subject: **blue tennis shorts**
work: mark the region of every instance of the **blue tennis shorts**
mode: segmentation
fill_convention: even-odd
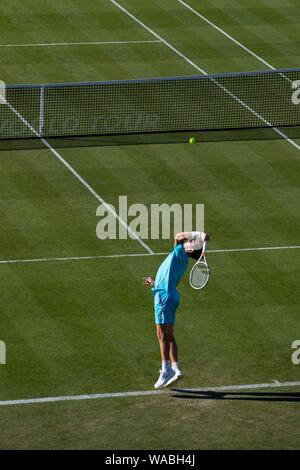
[[[174,324],[176,316],[176,311],[179,304],[179,301],[171,297],[162,295],[161,293],[156,293],[154,297],[154,301],[155,321],[156,324]]]

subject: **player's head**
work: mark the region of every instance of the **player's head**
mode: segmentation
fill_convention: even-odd
[[[194,241],[186,241],[183,243],[185,252],[192,258],[196,260],[198,260],[201,255],[202,251],[202,248],[199,248],[197,243],[196,245]]]
[[[183,243],[184,249],[186,252],[186,253],[190,254],[194,252],[195,251],[201,251],[202,247],[202,242],[198,240],[185,240]]]
[[[200,250],[187,251],[188,255],[192,258],[196,260],[198,260],[200,257],[202,253],[202,249],[198,249]]]
[[[201,242],[198,240],[186,240],[184,243],[184,248],[187,254],[192,258],[196,260],[198,260],[200,257],[202,253],[202,242]],[[210,241],[209,240],[209,235],[206,234],[205,239],[206,242]]]

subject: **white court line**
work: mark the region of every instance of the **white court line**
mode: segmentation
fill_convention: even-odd
[[[106,202],[79,174],[44,138],[41,138],[41,140],[44,144],[69,170],[88,190],[100,203],[104,205],[104,206],[118,221],[133,237],[135,239],[142,245],[149,254],[153,254],[152,249],[141,239],[137,233],[128,226],[112,207],[108,204]]]
[[[196,10],[192,7],[182,0],[176,0],[183,5],[193,13],[199,17],[230,40],[243,49],[252,56],[272,70],[276,70],[277,69],[260,56],[240,42],[210,20]],[[274,131],[284,139],[288,141],[292,145],[300,151],[300,146],[293,140],[288,137],[284,132],[277,128],[273,128]],[[287,79],[284,75],[282,76]]]
[[[258,60],[264,64],[269,68],[273,70],[276,70],[276,68],[272,66],[272,65],[241,43],[232,36],[219,27],[214,23],[207,18],[192,7],[182,0],[176,0],[183,5],[200,18],[229,39],[237,45],[242,48]]]
[[[207,72],[206,72],[198,66],[191,60],[164,39],[157,33],[140,20],[121,5],[119,3],[114,0],[108,0],[112,3],[137,23],[144,29],[154,36],[161,42],[164,44],[176,54],[178,55],[193,67],[202,73],[202,74],[207,75]]]
[[[143,28],[153,35],[169,48],[193,67],[200,72],[205,75],[210,75],[205,70],[201,68],[195,63],[164,39],[153,30],[140,20],[134,15],[121,5],[115,0],[108,0],[112,3],[137,23]],[[243,106],[271,128],[286,141],[299,150],[300,150],[300,146],[295,141],[291,139],[283,132],[279,129],[271,125],[266,119],[261,116],[254,110],[232,93],[219,83],[216,79],[212,78],[211,80],[224,91]]]
[[[59,46],[63,46],[84,45],[82,46],[89,45],[107,45],[140,44],[155,43],[159,43],[161,40],[130,40],[126,41],[102,41],[80,42],[71,42],[49,43],[31,43],[25,44],[27,43],[21,44],[0,44],[0,47],[4,48],[5,47],[48,47],[52,46],[54,47]]]
[[[0,401],[0,406],[24,405],[29,404],[40,404],[57,402],[74,401],[109,398],[132,397],[138,397],[152,395],[163,395],[161,394],[169,395],[173,392],[191,393],[195,392],[222,391],[230,390],[232,391],[244,389],[257,389],[270,388],[291,387],[300,386],[300,381],[290,382],[282,382],[274,381],[270,383],[252,384],[234,385],[214,387],[184,389],[162,390],[138,391],[109,393],[90,394],[78,395],[63,396],[47,397],[11,400],[4,400]]]
[[[205,251],[208,253],[215,253],[234,252],[239,252],[258,251],[276,250],[295,249],[299,249],[300,247],[300,246],[296,245],[292,246],[282,246],[262,247],[240,248],[223,249],[209,250]]]
[[[149,246],[142,240],[136,232],[129,227],[110,205],[89,185],[85,179],[81,177],[79,173],[53,148],[48,141],[40,137],[40,134],[36,130],[7,100],[6,102],[7,105],[16,116],[28,127],[55,156],[82,184],[99,202],[105,206],[105,207],[131,235],[135,239],[142,245],[149,254],[153,254],[153,252]]]
[[[253,51],[240,42],[236,39],[203,15],[188,4],[182,0],[176,0],[178,1],[193,13],[199,17],[230,40],[243,49],[252,56],[272,70],[277,70],[277,69],[264,59]],[[285,77],[284,73],[280,73],[281,76],[292,84],[292,80],[290,80],[286,75]]]
[[[102,255],[78,256],[45,258],[25,259],[0,260],[0,264],[12,264],[31,263],[56,262],[69,261],[92,260],[101,259],[122,258],[133,257],[156,256],[165,256],[169,254],[169,252],[164,252],[156,253],[140,253],[124,254]],[[268,247],[244,248],[221,249],[211,250],[205,251],[210,254],[213,253],[241,252],[266,251],[277,250],[300,249],[300,246],[290,246]]]
[[[41,258],[32,259],[6,260],[0,260],[0,264],[7,264],[28,263],[40,263],[45,262],[68,261],[74,261],[87,260],[104,259],[133,257],[156,256],[160,256],[168,253],[152,253],[141,253],[125,254],[103,255],[80,256],[66,257]]]

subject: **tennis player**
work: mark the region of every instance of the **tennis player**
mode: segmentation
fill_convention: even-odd
[[[173,383],[183,376],[178,360],[178,350],[173,331],[177,309],[180,301],[180,296],[176,288],[187,269],[189,258],[198,260],[201,255],[204,241],[208,242],[209,236],[204,232],[181,232],[176,235],[173,250],[161,264],[154,280],[150,277],[144,278],[144,282],[147,286],[151,286],[154,294],[154,301],[155,319],[158,341],[159,341],[162,364],[158,381],[154,385],[155,389],[166,387]]]

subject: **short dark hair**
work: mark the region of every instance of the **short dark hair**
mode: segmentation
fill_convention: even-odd
[[[198,249],[200,250],[195,250],[191,252],[188,252],[188,255],[192,258],[196,260],[198,260],[200,257],[202,253],[202,249]]]

